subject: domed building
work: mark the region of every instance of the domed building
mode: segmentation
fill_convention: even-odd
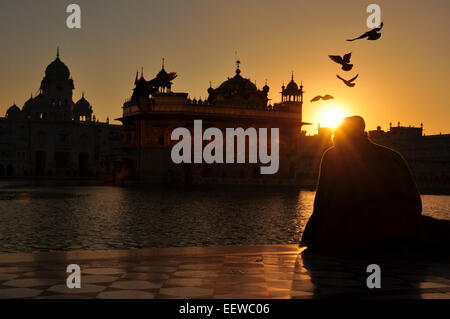
[[[300,86],[300,89],[297,84],[294,80],[294,76],[292,72],[292,75],[291,80],[286,87],[282,86],[282,93],[281,91],[282,102],[303,102],[303,85]]]
[[[74,105],[72,98],[74,87],[73,81],[70,77],[70,70],[60,59],[58,50],[56,58],[46,68],[44,77],[41,82],[38,95],[34,98],[31,96],[25,103],[22,109],[25,119],[40,120],[55,120],[70,121],[74,119]]]
[[[70,71],[68,67],[59,59],[59,49],[55,60],[47,66],[46,70],[45,71],[46,79],[50,80],[55,79],[53,80],[64,79],[69,79],[70,75]]]
[[[281,103],[275,103],[273,108],[276,110],[281,110],[293,112],[298,112],[302,116],[303,98],[303,85],[298,86],[298,85],[294,80],[294,75],[292,71],[291,79],[287,86],[282,85],[281,90]],[[304,123],[305,125],[310,123]]]
[[[76,102],[73,113],[73,117],[75,121],[88,121],[88,122],[92,120],[92,116],[93,112],[91,104],[85,98],[83,93],[81,99]]]
[[[22,110],[24,114],[24,115],[27,119],[28,117],[31,113],[31,111],[33,107],[34,100],[32,95],[32,93],[30,97],[24,104]]]
[[[61,61],[58,49],[56,57],[46,68],[44,77],[41,82],[38,95],[27,100],[21,109],[16,105],[9,107],[2,119],[0,116],[0,167],[8,168],[0,171],[0,177],[20,177],[61,178],[71,179],[78,178],[98,178],[102,172],[102,161],[120,153],[120,134],[121,126],[97,121],[93,115],[93,108],[84,95],[74,104],[73,99],[74,82],[71,78],[69,68]]]
[[[166,72],[164,64],[164,60],[163,58],[162,68],[161,70],[152,81],[149,82],[149,85],[156,88],[158,92],[163,93],[171,93],[172,81],[177,77],[176,73],[172,72],[170,73]]]
[[[10,107],[8,109],[6,113],[5,118],[9,119],[10,120],[21,120],[22,118],[22,112],[18,106],[14,104]]]
[[[153,80],[146,82],[141,73],[141,78],[136,77],[132,97],[123,104],[123,116],[117,120],[123,122],[121,143],[124,154],[124,162],[129,163],[127,173],[120,176],[145,181],[168,183],[231,184],[295,184],[300,182],[296,173],[299,169],[298,158],[300,150],[299,145],[304,134],[301,126],[309,124],[302,121],[303,87],[297,85],[293,79],[283,91],[282,102],[269,105],[269,95],[270,88],[267,83],[260,89],[248,78],[242,75],[239,61],[237,61],[234,76],[223,81],[219,86],[214,88],[211,83],[207,91],[208,95],[207,99],[197,98],[186,93],[172,91],[172,82],[177,73],[167,73],[163,67]],[[224,161],[210,164],[202,163],[185,163],[176,166],[171,158],[171,150],[176,141],[172,140],[172,132],[179,127],[186,128],[193,137],[195,120],[202,120],[203,130],[207,128],[217,128],[225,136],[229,128],[260,131],[265,129],[272,134],[272,129],[279,129],[279,156],[281,160],[279,170],[275,175],[260,176],[260,163],[229,163]]]
[[[60,59],[58,49],[56,59],[48,65],[45,71],[45,76],[41,82],[40,89],[40,93],[47,98],[46,104],[47,108],[46,117],[55,120],[73,120],[73,111],[74,105],[72,98],[74,87],[73,81],[70,77],[70,70]],[[36,114],[33,115],[36,119]]]
[[[32,120],[49,120],[53,119],[48,115],[53,115],[52,100],[41,92],[39,95],[34,98],[30,98],[24,105],[22,109],[23,113],[24,113],[25,119]]]
[[[172,96],[172,97],[181,95],[177,94],[172,94],[171,90],[172,82],[178,75],[174,72],[166,72],[164,64],[164,59],[163,59],[161,72],[160,70],[154,79],[148,81],[144,79],[143,71],[142,69],[140,78],[138,80],[138,72],[136,73],[135,86],[133,93],[130,99],[124,104],[125,110],[131,110],[127,108],[129,107],[144,112],[148,112],[151,108],[151,107],[155,102],[155,97],[158,96],[160,97],[165,96],[166,93]]]
[[[210,105],[235,107],[254,108],[267,109],[269,88],[266,84],[263,90],[258,90],[255,84],[248,79],[241,76],[241,71],[239,67],[241,61],[237,61],[237,65],[234,77],[230,78],[221,84],[218,88],[214,89],[210,86],[208,90],[209,98],[208,96],[208,102]]]

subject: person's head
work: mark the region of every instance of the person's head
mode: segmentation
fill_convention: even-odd
[[[367,139],[365,131],[365,123],[364,119],[360,116],[352,116],[344,119],[340,125],[334,130],[334,144],[339,147],[345,145],[354,144]]]

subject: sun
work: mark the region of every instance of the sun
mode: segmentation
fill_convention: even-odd
[[[346,116],[345,113],[340,105],[334,103],[330,105],[329,105],[320,111],[318,118],[318,123],[319,123],[321,127],[328,127],[332,129],[336,128],[342,121],[345,116]]]
[[[334,109],[330,109],[332,110],[328,110],[321,115],[321,118],[319,122],[323,127],[328,127],[333,129],[337,127],[342,121],[343,117],[344,118],[343,114],[340,110]]]

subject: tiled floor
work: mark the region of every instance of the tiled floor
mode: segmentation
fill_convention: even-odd
[[[79,251],[24,254],[0,254],[0,298],[164,298],[434,298],[450,299],[450,262],[434,261],[383,260],[354,258],[340,258],[305,254],[297,245],[268,245],[264,246],[236,246],[173,248],[159,249],[155,248],[123,251]],[[366,285],[366,266],[373,263],[380,264],[382,274],[381,289],[369,290]],[[80,289],[69,289],[66,285],[66,267],[70,264],[79,264],[82,272]]]

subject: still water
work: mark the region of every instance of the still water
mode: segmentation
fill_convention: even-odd
[[[105,186],[63,187],[31,187],[17,185],[13,187],[0,185],[0,252],[25,252],[54,250],[159,247],[217,245],[273,244],[287,244],[298,243],[307,221],[312,212],[315,192],[282,188],[234,188],[230,187],[215,188],[205,187],[190,189],[172,189],[157,187],[109,187]],[[450,196],[423,195],[424,214],[443,219],[450,219]]]

